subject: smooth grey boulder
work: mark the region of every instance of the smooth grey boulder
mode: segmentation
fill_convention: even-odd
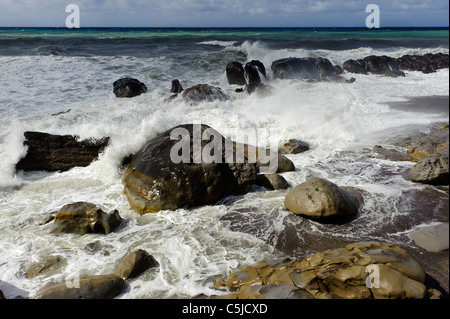
[[[413,182],[416,182],[434,185],[449,185],[449,158],[440,154],[436,154],[424,158],[419,161],[416,165],[411,168],[410,173],[410,177]]]

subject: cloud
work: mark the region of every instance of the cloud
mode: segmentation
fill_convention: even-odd
[[[66,16],[65,9],[66,5],[73,3],[79,5],[81,12],[82,24],[89,26],[237,26],[266,26],[298,26],[343,26],[347,25],[362,26],[366,15],[365,9],[368,4],[375,3],[380,7],[381,14],[388,18],[384,23],[395,24],[395,17],[400,21],[406,21],[412,25],[431,25],[436,23],[448,25],[448,15],[449,5],[447,0],[316,0],[163,0],[0,0],[0,25],[18,25],[55,26],[63,24]]]

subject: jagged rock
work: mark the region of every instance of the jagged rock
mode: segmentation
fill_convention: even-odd
[[[418,55],[404,55],[396,60],[399,66],[402,70],[411,71],[420,71],[424,73],[431,73],[436,72],[431,62],[427,57]]]
[[[367,71],[373,74],[378,74],[388,76],[396,77],[400,76],[405,77],[405,72],[401,71],[396,59],[386,56],[376,56],[372,55],[367,57],[363,59],[366,63]]]
[[[284,202],[285,207],[292,212],[299,215],[325,222],[331,221],[333,222],[344,221],[356,215],[363,200],[362,196],[356,191],[348,188],[344,189],[326,180],[318,178],[313,178],[297,186],[286,195]]]
[[[320,72],[317,66],[313,62],[308,59],[304,58],[285,58],[273,62],[271,68],[273,72],[273,77],[276,79],[297,79],[320,80]]]
[[[75,202],[77,203],[68,204],[62,207],[54,219],[54,226],[53,233],[73,233],[81,235],[89,233],[97,233],[108,234],[116,229],[121,224],[122,220],[117,210],[112,211],[111,213],[107,214],[94,204],[85,202]]]
[[[411,168],[410,173],[410,177],[412,181],[417,182],[428,184],[437,185],[449,185],[449,158],[440,154],[436,154],[424,158],[419,161],[415,166]]]
[[[431,53],[423,55],[431,62],[431,63],[434,69],[436,70],[440,69],[449,68],[449,54],[439,53],[435,54]]]
[[[39,132],[24,132],[25,140],[24,145],[28,147],[26,156],[19,161],[16,166],[17,170],[35,171],[39,170],[50,171],[66,171],[74,167],[85,167],[89,165],[98,158],[99,154],[108,146],[110,138],[108,137],[99,140],[91,139],[82,141],[78,141],[78,137],[68,135],[62,136]]]
[[[288,182],[280,175],[278,174],[259,174],[261,175],[257,175],[255,183],[256,185],[264,187],[268,189],[273,190],[287,189],[289,186]]]
[[[373,243],[356,243],[348,245],[344,248],[340,248],[317,253],[306,257],[300,261],[295,259],[272,263],[262,261],[252,266],[244,266],[229,275],[227,279],[216,282],[215,287],[227,286],[234,293],[219,297],[224,298],[244,298],[264,297],[260,287],[267,286],[268,291],[272,290],[270,285],[275,285],[276,296],[291,296],[293,292],[301,292],[304,298],[309,296],[305,293],[316,299],[332,298],[355,299],[424,299],[427,295],[427,290],[425,284],[425,272],[421,265],[403,249],[391,244]],[[249,287],[258,287],[253,290]]]
[[[151,255],[147,252],[141,249],[138,249],[125,257],[116,267],[115,274],[125,280],[132,278],[134,278],[138,276],[147,270],[151,268],[157,267],[159,264],[157,260]]]
[[[296,154],[304,152],[309,150],[310,148],[308,144],[308,143],[298,140],[294,139],[290,139],[279,146],[278,151],[282,154]]]
[[[122,292],[126,285],[125,281],[118,276],[111,274],[106,275],[84,276],[77,278],[76,277],[67,282],[52,284],[39,291],[35,297],[35,299],[112,299]]]
[[[356,60],[351,59],[346,61],[345,61],[343,65],[343,69],[348,72],[358,74],[367,74],[367,64],[364,60],[360,59]]]
[[[145,84],[136,79],[130,78],[123,78],[118,80],[113,83],[113,91],[116,96],[116,97],[123,98],[130,98],[141,95],[142,94],[147,92],[147,88]]]
[[[177,94],[182,92],[183,91],[183,87],[182,86],[178,79],[176,79],[172,81],[171,89],[170,91],[171,93],[175,93]]]

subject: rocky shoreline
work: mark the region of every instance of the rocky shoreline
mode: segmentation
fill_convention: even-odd
[[[263,261],[256,265],[243,265],[240,270],[217,282],[217,287],[223,286],[235,291],[221,298],[298,298],[302,299],[345,298],[353,299],[376,298],[449,298],[448,206],[449,188],[449,123],[441,123],[431,126],[428,131],[400,138],[385,146],[376,145],[371,151],[375,156],[390,161],[409,161],[415,163],[410,170],[402,172],[404,179],[427,186],[420,190],[412,189],[406,200],[421,203],[412,209],[411,214],[423,214],[422,209],[435,206],[434,215],[420,217],[424,224],[439,220],[439,224],[413,233],[406,248],[386,242],[362,243],[317,233],[302,234],[300,241],[295,224],[286,224],[283,236],[275,246],[289,258],[297,252],[298,245],[306,240],[314,254],[284,261]],[[223,139],[219,163],[193,162],[194,141],[188,141],[190,163],[173,163],[171,151],[179,139],[170,139],[170,133],[177,129],[185,129],[193,136],[194,124],[185,124],[171,129],[149,141],[137,152],[124,161],[123,177],[124,189],[132,209],[142,214],[202,205],[213,205],[228,196],[250,193],[252,185],[259,185],[270,191],[280,190],[286,192],[283,210],[292,212],[289,218],[303,219],[339,227],[353,222],[364,202],[365,193],[357,188],[345,188],[322,179],[313,178],[300,185],[289,185],[281,174],[295,170],[294,164],[284,154],[307,151],[309,147],[296,140],[282,145],[276,153],[279,170],[273,175],[262,176],[257,172],[263,163],[248,161],[252,155],[250,146],[231,142],[233,156],[243,155],[244,163],[226,162],[225,138],[212,128],[202,124],[201,131],[217,132],[214,139],[201,140],[201,148]],[[138,250],[123,258],[115,273],[77,278],[71,283],[58,283],[42,289],[33,298],[69,299],[78,298],[96,299],[115,298],[127,287],[126,281],[158,266],[158,261],[145,251]],[[54,232],[66,232],[78,234],[99,233],[105,236],[119,228],[123,220],[117,210],[107,214],[94,203],[69,203],[42,223],[54,223]],[[109,138],[98,141],[77,142],[75,137],[45,135],[51,147],[64,151],[61,156],[73,160],[74,156],[68,150],[72,147],[79,150],[84,165],[72,162],[51,168],[39,166],[29,167],[21,162],[17,169],[31,169],[66,170],[76,166],[87,166],[108,146]],[[327,78],[342,80],[337,68],[320,59],[312,60],[292,58],[275,63],[277,77],[321,80]],[[182,98],[195,102],[227,99],[220,90],[206,85],[200,85],[186,90],[175,89],[173,93],[182,93]],[[51,255],[27,269],[27,277],[33,278],[42,274],[61,262],[60,257]],[[251,75],[252,83],[244,82],[251,92],[262,83],[256,75],[265,73],[264,69],[255,61],[242,69]],[[119,90],[118,97],[131,97],[147,92],[144,84],[132,81],[142,92],[134,94],[124,81],[119,81],[113,86]],[[379,267],[383,291],[369,287],[367,266]],[[32,142],[28,142],[31,162],[48,162],[48,146],[35,152]],[[396,70],[391,59],[367,59],[366,68],[377,63],[385,63],[391,71]],[[245,228],[235,227],[242,221],[236,213],[233,218],[226,215],[222,218],[231,222],[231,228],[245,232]],[[432,67],[445,67],[445,56],[430,56],[427,60],[433,59]],[[397,230],[395,225],[385,225],[377,231]],[[422,59],[411,59],[424,71],[421,63]],[[84,151],[93,148],[86,161]],[[253,149],[256,159],[261,150]],[[43,133],[28,133],[27,137],[39,135]],[[54,140],[63,141],[55,146]],[[53,162],[60,163],[57,157]]]

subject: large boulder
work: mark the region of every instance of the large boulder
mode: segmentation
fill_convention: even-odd
[[[435,154],[422,159],[414,166],[410,169],[410,177],[412,181],[417,182],[428,184],[437,185],[449,185],[449,158],[440,154]]]
[[[363,200],[361,195],[356,190],[348,188],[344,189],[329,181],[319,178],[312,178],[289,191],[285,198],[284,203],[285,207],[290,211],[296,214],[320,221],[327,222],[335,222],[344,221],[356,215]]]
[[[280,59],[273,62],[271,68],[273,72],[273,77],[276,79],[293,79],[316,80],[316,81],[320,80],[320,72],[318,68],[315,63],[310,60],[306,58],[295,58],[291,57],[291,58]]]
[[[414,241],[418,246],[423,248],[430,252],[436,252],[444,251],[449,249],[449,223],[447,222],[445,223],[440,223],[436,225],[432,226],[425,226],[418,229],[408,234]]]
[[[108,214],[94,204],[86,202],[75,202],[77,203],[68,204],[62,207],[54,218],[54,227],[52,231],[54,233],[72,233],[82,235],[89,233],[93,233],[108,234],[115,230],[120,224],[122,220],[117,210],[115,210]]]
[[[323,299],[337,298],[350,299],[422,299],[427,297],[427,290],[425,284],[425,272],[421,265],[410,255],[404,250],[392,244],[374,243],[356,243],[340,248],[317,253],[306,257],[302,260],[288,260],[272,263],[263,261],[251,266],[245,266],[230,274],[227,279],[216,282],[216,287],[227,286],[233,293],[220,298],[238,298],[242,299],[258,297],[260,298],[295,297],[304,299],[308,298]],[[276,294],[263,294],[260,286],[276,288]],[[249,287],[258,287],[256,291]]]
[[[78,141],[78,137],[69,135],[55,135],[39,132],[24,132],[25,139],[24,145],[28,147],[26,156],[19,161],[16,166],[16,170],[36,171],[40,170],[51,171],[66,171],[74,167],[85,167],[90,165],[109,144],[109,137],[98,140],[94,139],[90,139],[82,141]]]
[[[121,78],[113,83],[113,92],[117,98],[130,98],[141,95],[142,94],[147,92],[147,88],[145,84],[136,79],[132,78]]]
[[[126,282],[117,275],[109,274],[107,275],[83,276],[69,279],[65,282],[52,284],[39,291],[35,297],[35,299],[113,299],[123,291],[126,286]]]
[[[212,102],[216,100],[225,101],[229,99],[228,97],[220,88],[211,86],[207,84],[199,84],[189,88],[183,91],[182,96],[185,101],[193,104],[197,104],[201,102]]]
[[[241,163],[234,163],[233,160],[239,151],[232,145],[226,144],[225,139],[222,135],[207,125],[195,125],[189,124],[175,127],[148,141],[131,159],[123,174],[124,191],[132,208],[142,214],[167,210],[174,210],[182,207],[213,204],[225,196],[233,194],[243,194],[249,191],[256,178],[256,163],[249,163],[246,159]],[[233,157],[230,161],[229,155]]]
[[[239,62],[235,61],[236,62],[231,62],[227,64],[226,69],[226,73],[227,79],[229,84],[234,85],[246,85],[247,83],[245,77],[245,73],[243,65]]]

